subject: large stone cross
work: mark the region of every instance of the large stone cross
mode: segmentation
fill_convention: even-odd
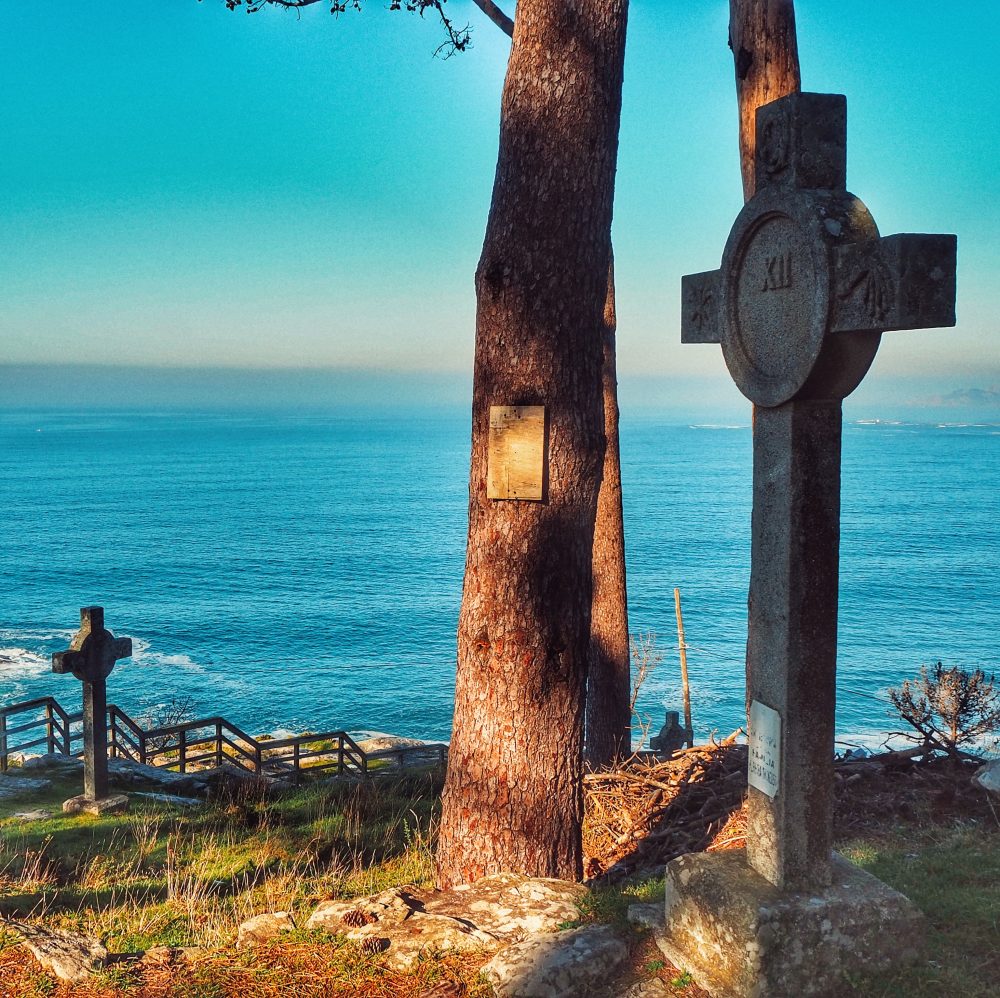
[[[831,864],[839,542],[842,400],[859,385],[874,359],[884,330],[954,326],[956,236],[904,234],[881,238],[865,205],[846,190],[846,98],[841,96],[797,92],[757,110],[756,192],[732,225],[719,270],[682,278],[682,342],[720,343],[729,372],[744,395],[754,403],[752,548],[747,655],[751,753],[747,844],[749,864],[772,883],[787,890],[815,890],[831,883]]]
[[[83,710],[85,781],[84,795],[91,800],[100,800],[108,795],[107,713],[106,682],[117,660],[132,656],[132,642],[130,638],[117,638],[104,627],[104,609],[98,605],[80,609],[81,625],[67,650],[53,654],[53,672],[60,674],[70,673],[83,683]]]

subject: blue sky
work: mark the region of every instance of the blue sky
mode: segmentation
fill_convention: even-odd
[[[451,15],[474,26],[474,48],[445,62],[431,55],[440,38],[438,26],[368,0],[364,13],[331,17],[321,4],[302,12],[230,13],[221,0],[97,0],[89,4],[0,2],[0,190],[0,363],[332,369],[454,374],[455,383],[468,384],[474,335],[473,274],[481,246],[496,157],[498,112],[508,41],[468,0],[450,0]],[[887,334],[871,375],[852,402],[858,412],[909,402],[949,405],[975,390],[987,416],[1000,386],[1000,293],[995,275],[1000,208],[1000,92],[995,76],[996,4],[987,0],[944,5],[926,0],[800,0],[796,5],[804,89],[848,94],[849,187],[869,205],[882,230],[959,233],[958,328]],[[740,404],[717,348],[679,345],[678,296],[681,274],[716,267],[730,225],[741,205],[732,63],[726,44],[727,0],[632,0],[614,229],[618,282],[620,371],[638,397]]]

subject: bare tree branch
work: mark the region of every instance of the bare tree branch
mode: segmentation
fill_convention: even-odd
[[[444,12],[443,6],[448,0],[390,0],[388,8],[391,11],[404,10],[422,15],[429,9],[436,11],[447,37],[435,52],[435,56],[443,52],[446,59],[456,52],[464,51],[471,46],[471,26],[457,28]],[[249,13],[255,13],[268,6],[299,10],[320,3],[329,4],[330,13],[336,16],[350,9],[362,11],[363,0],[224,0],[228,9],[233,11],[242,7]],[[506,33],[512,34],[513,22],[490,0],[473,0],[493,22],[506,31],[505,22],[509,22],[511,30]]]
[[[509,17],[491,0],[472,0],[488,18],[509,37],[513,36],[514,23],[513,19]]]

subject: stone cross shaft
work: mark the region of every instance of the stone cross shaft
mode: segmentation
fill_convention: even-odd
[[[104,627],[104,611],[102,607],[93,606],[80,609],[81,625],[67,650],[53,654],[53,672],[60,674],[70,673],[83,683],[83,732],[84,736],[85,796],[93,800],[104,798],[108,793],[107,715],[106,682],[117,660],[132,656],[132,642],[130,638],[117,638]]]
[[[859,385],[873,361],[884,330],[954,326],[956,239],[955,235],[900,234],[881,238],[866,206],[846,190],[846,99],[842,96],[796,92],[757,111],[756,192],[737,217],[726,244],[720,269],[682,278],[682,343],[720,343],[728,369],[743,394],[755,404],[751,572],[747,654],[751,749],[748,850],[750,865],[771,882],[788,890],[814,890],[830,884],[840,516],[842,400]]]

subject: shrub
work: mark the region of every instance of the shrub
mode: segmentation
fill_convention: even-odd
[[[931,750],[941,750],[956,759],[962,755],[960,746],[973,745],[1000,729],[1000,688],[996,687],[993,674],[987,676],[980,668],[970,672],[958,667],[946,668],[939,662],[930,669],[922,667],[918,678],[904,681],[901,687],[887,690],[890,700],[902,719],[916,732],[895,732]]]

